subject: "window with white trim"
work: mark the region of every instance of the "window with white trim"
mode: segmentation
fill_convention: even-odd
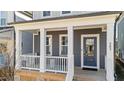
[[[60,48],[59,52],[60,50],[60,55],[65,56],[67,55],[68,49],[68,39],[67,35],[60,35],[60,43],[59,50]]]
[[[46,16],[50,16],[51,14],[51,12],[49,11],[43,11],[43,16],[45,17]]]
[[[47,35],[46,40],[46,55],[52,55],[52,35]]]

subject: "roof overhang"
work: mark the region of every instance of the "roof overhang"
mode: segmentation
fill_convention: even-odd
[[[57,20],[68,19],[77,18],[88,17],[99,16],[108,15],[115,14],[119,14],[122,12],[118,11],[103,11],[105,12],[101,11],[103,12],[95,12],[83,14],[75,15],[64,16],[58,17],[47,18],[34,20],[26,21],[17,22],[7,23],[10,25],[18,24],[29,23],[37,22],[50,21]]]

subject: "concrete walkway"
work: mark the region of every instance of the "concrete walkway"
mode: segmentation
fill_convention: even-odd
[[[75,67],[74,74],[74,80],[77,81],[105,81],[106,80],[105,77],[106,77],[105,74],[105,70],[102,69],[98,71],[87,70],[83,70],[79,67]]]

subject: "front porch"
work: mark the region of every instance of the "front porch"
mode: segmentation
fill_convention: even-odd
[[[19,63],[20,67],[19,67],[22,71],[19,70],[16,75],[19,75],[20,73],[20,79],[21,77],[23,78],[19,80],[24,80],[24,77],[26,77],[25,70],[30,72],[35,71],[40,73],[38,74],[41,74],[45,76],[48,75],[48,76],[50,75],[44,73],[52,73],[51,75],[55,74],[55,76],[61,73],[66,76],[67,76],[68,72],[68,64],[69,66],[68,59],[68,48],[69,50],[68,43],[68,35],[67,30],[46,31],[45,38],[45,45],[43,45],[45,50],[44,53],[44,72],[41,71],[41,56],[42,52],[40,52],[41,48],[40,41],[41,36],[40,31],[36,30],[34,31],[22,31],[20,32],[21,50],[19,57]],[[105,71],[105,64],[106,46],[106,31],[102,31],[102,29],[100,28],[92,28],[88,29],[78,29],[73,31],[73,43],[74,49],[73,47],[74,55],[73,60],[70,62],[74,61],[74,67],[78,67],[78,69],[73,67],[74,75],[73,79],[76,80],[105,80],[106,76],[104,72],[103,74],[100,69],[104,69]],[[99,34],[99,37],[97,41],[97,46],[92,45],[103,52],[98,51],[97,54],[99,58],[98,57],[99,64],[96,65],[98,66],[91,66],[90,68],[98,69],[98,71],[92,71],[80,70],[84,67],[86,67],[83,62],[82,57],[84,56],[82,52],[82,35],[84,36],[88,35],[92,37],[93,37],[97,34]],[[27,75],[28,77],[33,75],[39,77],[39,75],[37,74],[32,73],[32,75]],[[36,78],[35,78],[36,80],[38,79]],[[58,79],[57,79],[55,80],[60,80]],[[101,75],[98,74],[100,73]]]
[[[77,66],[81,68],[90,68],[97,69],[96,73],[100,73],[103,75],[100,75],[102,79],[100,80],[114,80],[114,63],[113,65],[114,59],[114,54],[113,56],[114,46],[114,37],[113,33],[114,29],[114,25],[112,20],[109,20],[110,17],[107,18],[105,17],[106,22],[102,20],[104,17],[101,19],[100,17],[99,20],[91,17],[91,20],[87,19],[90,21],[86,21],[86,19],[79,20],[72,19],[71,21],[69,20],[57,22],[51,22],[47,24],[47,22],[43,24],[37,23],[37,25],[33,26],[32,25],[27,23],[27,27],[26,25],[21,25],[17,26],[16,37],[16,50],[17,48],[16,55],[16,69],[19,70],[29,70],[29,72],[33,70],[38,72],[41,73],[45,73],[49,72],[55,74],[62,73],[66,76],[65,80],[73,80],[75,75],[80,73],[90,77],[89,72],[90,71],[85,71],[81,70],[75,71],[74,67]],[[93,72],[91,71],[90,70],[91,76],[92,77]],[[104,70],[102,74],[101,69],[105,69]],[[96,75],[97,78],[97,74],[93,74]],[[99,80],[101,79],[95,78]],[[108,22],[111,21],[112,23]]]

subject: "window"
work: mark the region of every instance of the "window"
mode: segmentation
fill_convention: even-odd
[[[43,16],[50,16],[50,11],[43,11]]]
[[[68,51],[67,48],[68,50],[68,39],[67,35],[60,35],[60,47],[59,45],[60,51],[60,55],[66,56]]]
[[[0,23],[1,26],[5,26],[6,24],[6,19],[5,18],[1,18],[0,21],[1,25]]]
[[[46,40],[46,55],[52,55],[52,35],[47,35]]]
[[[67,14],[71,13],[71,11],[62,11],[62,14]]]
[[[94,56],[94,39],[86,39],[86,55],[89,56]]]

